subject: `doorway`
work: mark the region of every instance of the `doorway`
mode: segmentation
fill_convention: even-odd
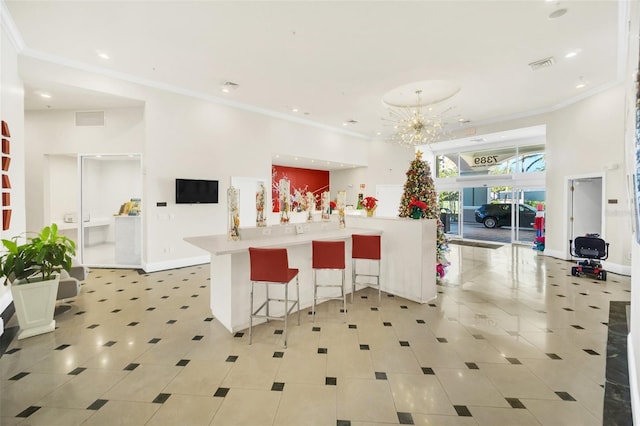
[[[568,231],[569,239],[573,239],[578,236],[583,236],[587,234],[599,234],[604,240],[603,211],[604,207],[603,196],[603,175],[595,175],[585,177],[569,178],[567,183],[568,193]]]
[[[142,159],[140,154],[125,154],[123,155],[79,155],[78,160],[80,172],[80,210],[78,215],[79,231],[79,256],[82,263],[88,266],[101,267],[118,267],[139,268],[142,263],[142,213],[141,208],[142,186]]]

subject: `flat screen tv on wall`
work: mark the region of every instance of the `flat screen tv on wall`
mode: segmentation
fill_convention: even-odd
[[[180,179],[177,177],[175,186],[176,192],[176,204],[205,204],[218,203],[218,180],[212,180]]]

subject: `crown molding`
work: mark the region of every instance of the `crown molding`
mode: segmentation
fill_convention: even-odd
[[[0,25],[7,35],[9,40],[12,44],[18,53],[23,52],[25,48],[25,44],[23,39],[13,20],[4,0],[0,0]]]

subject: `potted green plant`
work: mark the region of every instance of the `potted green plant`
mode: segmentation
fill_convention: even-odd
[[[42,228],[40,232],[33,235],[27,234],[25,242],[21,243],[24,237],[20,236],[1,240],[5,250],[0,256],[0,277],[5,278],[4,285],[11,284],[11,290],[20,328],[18,339],[24,338],[52,331],[56,328],[53,316],[59,281],[59,272],[64,269],[69,272],[72,265],[72,258],[75,254],[75,243],[65,236],[58,234],[58,228],[56,224]]]

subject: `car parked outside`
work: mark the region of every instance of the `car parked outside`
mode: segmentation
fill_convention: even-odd
[[[481,205],[478,209],[475,210],[475,218],[476,222],[481,223],[487,228],[494,228],[504,226],[511,226],[511,208],[512,204],[499,203]],[[533,207],[525,204],[518,204],[519,224],[521,228],[532,228],[535,221],[536,211]]]

